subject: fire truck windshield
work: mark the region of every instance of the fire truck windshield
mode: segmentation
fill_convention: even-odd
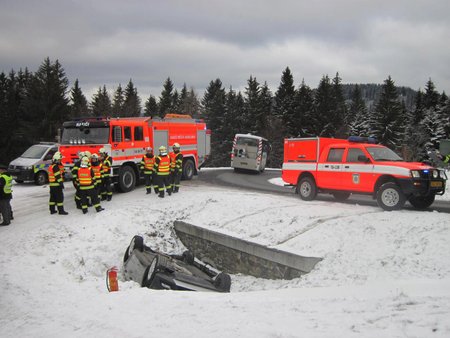
[[[104,144],[108,143],[109,133],[109,127],[81,127],[75,128],[65,127],[62,134],[61,144]]]
[[[403,159],[390,149],[386,147],[366,147],[367,150],[372,157],[374,161],[403,161]]]

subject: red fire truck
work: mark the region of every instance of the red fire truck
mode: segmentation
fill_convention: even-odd
[[[282,171],[282,179],[289,184],[296,187],[296,191],[303,200],[313,200],[319,192],[332,193],[337,200],[345,200],[353,193],[372,195],[380,207],[386,210],[394,210],[402,208],[407,199],[413,207],[420,209],[429,207],[435,201],[435,195],[441,195],[445,192],[446,176],[445,172],[422,163],[414,162],[405,162],[393,151],[386,147],[375,143],[373,139],[351,136],[348,140],[316,137],[314,138],[285,139],[284,146],[284,159]]]
[[[114,161],[112,171],[114,182],[118,185],[119,191],[126,192],[131,191],[135,186],[140,176],[138,168],[141,160],[146,151],[146,147],[152,147],[156,156],[160,146],[165,146],[169,150],[174,143],[179,143],[184,157],[183,162],[183,178],[188,180],[198,173],[199,168],[204,164],[210,153],[210,139],[211,133],[203,120],[193,119],[190,115],[169,114],[163,119],[146,117],[114,118],[96,117],[75,119],[71,121],[64,122],[62,135],[59,149],[63,156],[63,163],[69,172],[80,151],[88,151],[92,153],[98,153],[100,148],[105,148]]]

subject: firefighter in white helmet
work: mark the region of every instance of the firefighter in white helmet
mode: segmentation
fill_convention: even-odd
[[[165,146],[159,146],[159,155],[155,158],[154,170],[156,174],[158,189],[159,193],[158,197],[164,198],[164,188],[169,195],[171,195],[170,172],[170,158],[167,153],[167,150]]]
[[[81,164],[81,160],[85,155],[84,151],[80,151],[78,154],[78,158],[74,161],[74,164],[71,171],[72,177],[72,182],[76,190],[74,195],[74,199],[76,204],[77,209],[81,209],[81,199],[79,191],[78,174],[78,168],[79,170]]]
[[[140,163],[140,169],[144,175],[145,181],[146,194],[150,194],[155,183],[154,182],[154,171],[155,157],[153,153],[153,149],[151,147],[147,147],[146,149],[146,153],[143,157]],[[155,193],[158,193],[156,184],[155,187]]]
[[[63,203],[64,199],[63,188],[64,190],[64,182],[63,184],[64,176],[64,168],[61,163],[62,157],[61,153],[59,151],[54,154],[52,159],[52,163],[48,169],[48,176],[50,191],[49,208],[51,214],[59,213],[61,215],[66,215],[68,214],[64,209]]]
[[[112,197],[111,176],[111,169],[113,161],[111,157],[108,154],[105,148],[101,147],[103,148],[100,148],[99,153],[101,157],[102,169],[102,175],[101,180],[102,178],[101,195],[101,200],[104,200],[111,201]]]
[[[175,194],[179,191],[181,178],[182,174],[183,154],[180,151],[180,144],[178,143],[174,143],[172,147],[173,152],[170,153],[171,163],[171,176],[172,190]]]
[[[82,158],[80,167],[78,171],[78,178],[81,200],[81,205],[83,213],[86,214],[88,211],[88,197],[92,202],[92,204],[95,208],[97,212],[104,210],[101,206],[97,191],[95,188],[95,175],[93,170],[90,165],[90,160],[86,156]]]

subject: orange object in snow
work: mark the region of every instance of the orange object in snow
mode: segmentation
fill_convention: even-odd
[[[110,292],[118,291],[119,290],[118,285],[118,279],[117,277],[118,271],[117,267],[113,267],[107,270],[106,282],[109,293]]]

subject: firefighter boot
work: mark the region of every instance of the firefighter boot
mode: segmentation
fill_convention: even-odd
[[[151,188],[147,188],[146,190],[146,194],[151,194]]]
[[[100,211],[106,210],[100,206],[97,206],[96,209],[97,212],[102,212]]]
[[[179,189],[179,187],[175,186],[177,187],[174,187],[173,193],[178,193]]]
[[[50,205],[49,209],[50,207],[50,214],[54,214],[57,213],[56,209],[54,205]]]
[[[68,212],[65,211],[63,206],[58,206],[58,211],[59,215],[68,215]]]
[[[159,193],[158,197],[163,198],[164,198],[164,192],[162,189]]]
[[[112,199],[112,195],[108,195],[107,197],[107,201],[111,201]]]

